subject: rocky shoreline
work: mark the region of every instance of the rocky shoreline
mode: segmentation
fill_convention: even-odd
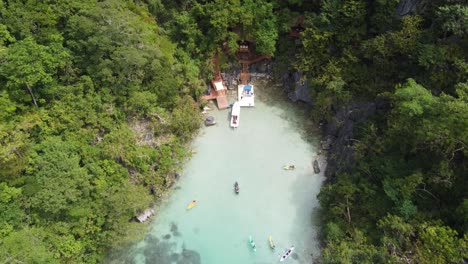
[[[320,124],[321,134],[322,138],[321,143],[322,152],[325,156],[326,168],[325,174],[327,181],[336,182],[336,175],[341,173],[350,172],[350,170],[357,161],[354,144],[359,141],[355,139],[356,127],[367,120],[380,110],[384,110],[389,107],[384,100],[378,102],[370,101],[350,101],[345,105],[337,106],[333,117],[329,120],[323,120]],[[295,72],[282,75],[282,82],[289,99],[295,102],[302,101],[312,106],[314,103],[307,81],[303,81],[301,73]]]
[[[326,167],[325,174],[327,181],[335,182],[337,174],[349,172],[357,160],[355,153],[354,144],[358,141],[354,138],[355,134],[355,128],[377,112],[388,107],[385,102],[359,101],[351,101],[344,105],[338,107],[333,117],[329,120],[322,121],[319,125],[321,132],[321,150],[316,157],[311,160],[316,174]],[[275,86],[282,86],[284,92],[291,101],[296,102],[301,101],[313,107],[314,102],[307,80],[302,80],[302,75],[298,72],[289,72],[281,75],[280,79]],[[273,72],[274,62],[270,61],[263,62],[251,65],[251,77],[252,81],[259,79],[274,79]],[[222,73],[223,80],[228,87],[236,85],[239,78],[240,69],[240,65],[231,64],[229,68]]]

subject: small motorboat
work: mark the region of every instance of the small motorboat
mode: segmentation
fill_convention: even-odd
[[[288,249],[283,255],[282,257],[281,255],[280,262],[282,262],[288,258],[292,253],[293,249],[294,251],[294,246],[290,246],[292,247]]]
[[[249,241],[250,245],[252,248],[255,253],[256,251],[256,245],[252,238],[252,236],[249,236]]]
[[[197,201],[198,200],[194,200],[190,203],[189,204],[187,207],[187,209],[191,209],[192,208],[196,205]]]
[[[234,128],[237,128],[239,125],[240,107],[240,106],[239,102],[235,102],[232,107],[231,117],[230,126]]]
[[[286,165],[282,167],[284,168],[282,169],[287,170],[293,170],[297,167],[294,165]]]
[[[239,185],[237,181],[236,181],[234,185],[235,193],[238,194],[239,194]]]
[[[205,126],[211,126],[216,124],[216,122],[213,116],[209,116],[205,119],[204,124],[205,122]]]
[[[268,239],[269,241],[270,247],[271,249],[275,249],[275,245],[271,235],[270,235]]]

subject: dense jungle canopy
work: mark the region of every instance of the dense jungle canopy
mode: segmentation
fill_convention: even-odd
[[[176,172],[190,153],[186,146],[201,125],[200,98],[213,74],[213,54],[221,54],[221,70],[233,59],[240,40],[254,41],[257,54],[271,55],[277,78],[286,73],[300,72],[310,88],[312,105],[310,115],[317,122],[331,122],[344,106],[358,102],[376,102],[381,106],[377,112],[354,128],[356,134],[348,143],[356,158],[346,169],[331,176],[319,195],[323,222],[321,263],[438,263],[461,262],[468,257],[468,7],[465,0],[212,0],[2,0],[0,7],[0,263],[97,263],[105,256],[106,251],[134,238],[144,230],[144,226],[134,221],[136,215],[153,204],[166,192]],[[291,38],[291,27],[300,27],[300,38]],[[413,7],[400,13],[402,4]]]

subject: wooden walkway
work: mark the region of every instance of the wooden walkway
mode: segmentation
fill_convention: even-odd
[[[228,108],[229,105],[227,97],[227,90],[223,83],[221,76],[218,71],[218,73],[215,78],[211,81],[211,87],[210,94],[202,96],[202,99],[207,100],[211,100],[216,99],[217,103],[218,109],[224,109]]]
[[[240,80],[241,84],[248,84],[250,81],[249,65],[252,64],[259,62],[266,59],[270,59],[270,56],[266,55],[257,56],[249,51],[250,52],[240,52],[236,54],[236,58],[237,58],[242,67],[240,75]]]
[[[228,108],[229,105],[226,92],[222,93],[218,93],[213,90],[215,89],[212,89],[210,94],[202,96],[202,99],[207,100],[211,100],[215,99],[218,107],[218,109],[224,109]]]
[[[216,89],[215,84],[220,82],[223,83],[219,68],[219,58],[217,52],[213,57],[214,73],[215,78],[211,81],[212,87],[210,94],[202,96],[202,99],[207,100],[211,100],[216,99],[217,103],[218,109],[224,109],[228,108],[229,104],[227,97],[227,91],[225,87],[222,90]],[[243,49],[236,53],[236,57],[242,67],[242,69],[239,76],[241,84],[247,84],[250,82],[250,78],[249,65],[259,62],[266,59],[270,59],[270,56],[266,55],[257,56],[249,50],[248,46],[243,46]]]
[[[216,99],[217,103],[218,109],[224,109],[228,108],[229,105],[227,97],[227,90],[223,83],[219,68],[219,60],[218,53],[216,53],[213,58],[214,72],[214,77],[212,81],[211,79],[211,87],[212,87],[209,95],[206,95],[202,96],[202,99],[207,100],[211,100]],[[224,87],[220,89],[219,86]]]
[[[216,99],[217,101],[218,109],[224,109],[228,108],[229,104],[228,102],[227,95],[219,95]]]

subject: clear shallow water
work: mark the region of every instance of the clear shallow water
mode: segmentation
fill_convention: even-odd
[[[203,129],[201,133],[193,142],[192,147],[196,152],[186,166],[171,195],[154,218],[149,232],[144,239],[112,261],[114,263],[153,263],[157,264],[182,263],[226,264],[251,263],[279,263],[279,257],[292,245],[296,246],[294,253],[285,263],[311,263],[312,257],[319,254],[317,235],[317,212],[318,202],[316,198],[324,177],[313,173],[312,163],[317,151],[316,146],[303,138],[293,122],[300,120],[295,118],[289,104],[275,104],[257,95],[255,108],[242,108],[238,127],[235,131],[229,127],[229,110],[213,110],[208,113],[216,118],[217,125]],[[253,252],[248,242],[250,234],[257,244],[257,252]],[[268,241],[269,234],[273,236],[276,246],[275,250],[270,249]],[[281,168],[287,164],[294,164],[298,167],[292,171],[286,171]],[[190,211],[185,208],[194,198],[199,201]],[[233,188],[235,180],[239,182],[240,194],[236,195]]]

